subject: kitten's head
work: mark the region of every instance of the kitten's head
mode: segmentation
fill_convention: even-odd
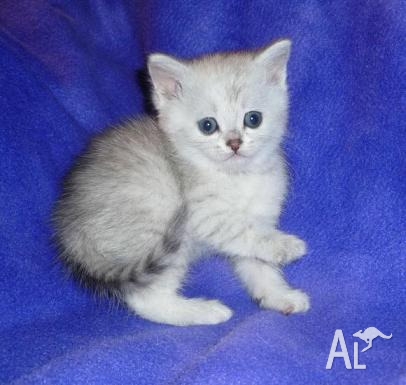
[[[224,170],[228,172],[240,172],[265,168],[278,151],[286,125],[288,105],[288,96],[286,80],[286,70],[291,44],[289,40],[282,40],[257,53],[235,53],[214,55],[191,61],[181,61],[163,54],[154,54],[149,57],[148,65],[154,89],[154,102],[158,111],[160,124],[185,160],[201,168],[212,168]]]

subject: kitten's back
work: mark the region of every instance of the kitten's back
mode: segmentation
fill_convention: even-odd
[[[173,153],[171,145],[164,134],[152,119],[146,119],[131,121],[125,125],[108,131],[93,140],[88,150],[79,160],[65,182],[64,194],[57,205],[54,218],[62,258],[76,275],[87,284],[119,292],[125,283],[129,282],[136,285],[145,285],[153,275],[162,271],[167,265],[165,255],[178,244],[177,237],[185,215],[181,188],[177,169],[172,159]]]

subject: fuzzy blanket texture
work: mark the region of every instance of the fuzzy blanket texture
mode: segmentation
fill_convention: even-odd
[[[316,0],[193,1],[189,0],[84,0],[2,0],[0,10],[0,382],[18,384],[205,384],[245,384],[406,384],[406,23],[406,2],[399,0],[322,1]],[[260,310],[245,291],[225,259],[214,255],[194,265],[184,291],[186,295],[219,298],[236,311],[231,321],[217,326],[180,328],[150,323],[87,292],[65,276],[50,241],[52,230],[48,220],[65,174],[93,135],[108,126],[144,112],[146,107],[143,91],[146,56],[152,52],[163,52],[187,59],[214,52],[259,48],[282,36],[291,38],[294,44],[288,72],[291,95],[289,133],[285,143],[292,176],[291,190],[281,222],[282,229],[299,235],[309,243],[309,255],[285,269],[289,282],[311,294],[313,308],[305,315],[284,316],[271,311]],[[344,358],[336,358],[330,371],[325,368],[336,329],[342,330],[352,369],[346,369]],[[372,348],[362,353],[366,343],[352,335],[373,325],[392,339],[375,338]],[[366,369],[354,369],[354,342],[359,344],[359,365],[366,364]]]

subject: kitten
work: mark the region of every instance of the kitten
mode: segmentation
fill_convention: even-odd
[[[228,320],[233,312],[217,300],[183,297],[179,292],[185,274],[191,261],[198,256],[202,247],[210,247],[228,255],[249,292],[264,308],[275,309],[286,314],[308,311],[310,298],[300,290],[292,289],[284,279],[280,267],[303,256],[306,252],[306,244],[296,237],[277,230],[278,220],[287,189],[287,178],[280,146],[286,128],[288,104],[286,70],[291,44],[289,40],[282,40],[259,52],[218,54],[191,61],[181,61],[160,53],[149,56],[148,67],[153,87],[153,100],[158,113],[157,121],[147,117],[110,130],[95,139],[67,178],[64,194],[57,205],[54,217],[62,258],[69,268],[88,284],[104,288],[117,295],[138,315],[152,321],[176,325],[215,324]]]

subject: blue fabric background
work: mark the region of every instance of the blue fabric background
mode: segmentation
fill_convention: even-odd
[[[402,0],[319,1],[315,0],[200,1],[182,0],[129,1],[3,0],[0,7],[0,314],[0,382],[20,384],[247,384],[406,384],[406,294],[405,290],[406,206],[406,5]],[[293,51],[289,67],[291,94],[290,134],[285,144],[292,171],[292,186],[281,227],[308,240],[310,252],[303,260],[286,268],[290,282],[306,290],[312,296],[312,309],[308,314],[288,317],[256,308],[224,260],[215,256],[194,266],[185,294],[219,298],[236,310],[233,319],[220,326],[179,328],[149,323],[87,293],[67,278],[56,261],[50,241],[49,215],[60,190],[61,179],[92,135],[108,125],[143,112],[145,107],[139,81],[139,71],[145,67],[146,54],[158,51],[188,58],[211,52],[257,48],[283,36],[293,39]],[[346,370],[342,359],[337,359],[331,371],[325,368],[335,329],[343,329],[352,361],[353,333],[372,325],[393,336],[391,340],[376,339],[372,349],[360,354],[360,363],[367,364],[367,370]]]

